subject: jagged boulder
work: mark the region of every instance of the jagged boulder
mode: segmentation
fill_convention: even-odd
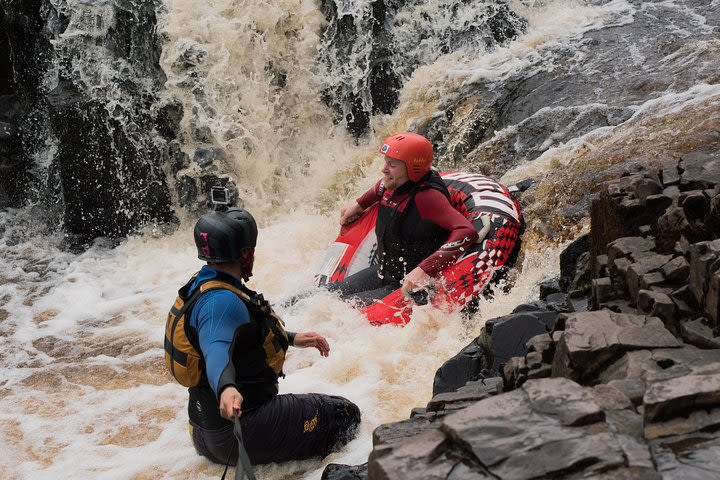
[[[488,376],[489,372],[488,354],[486,352],[486,347],[482,346],[483,337],[481,336],[476,338],[469,344],[453,357],[445,362],[436,372],[433,384],[433,395],[455,391],[470,381],[475,380],[484,376]]]
[[[570,378],[585,383],[592,383],[595,377],[608,363],[629,350],[676,347],[682,344],[663,325],[662,321],[656,317],[622,314],[606,310],[595,311],[560,316],[558,329],[562,329],[554,357],[552,375]]]
[[[708,234],[709,217],[718,187],[694,173],[686,180],[682,171],[667,184],[667,173],[638,172],[607,183],[596,202],[604,207],[591,209],[593,229],[631,213],[643,225],[623,223],[623,228],[589,235],[594,264],[587,271],[591,273],[590,311],[577,311],[569,293],[561,293],[560,281],[545,287],[545,299],[518,306],[511,315],[488,320],[481,336],[445,365],[454,368],[452,377],[440,369],[444,379],[454,379],[422,409],[415,409],[410,420],[378,427],[367,467],[368,479],[437,478],[571,479],[578,478],[715,478],[720,426],[720,340],[717,335],[720,270],[720,240],[692,241]],[[676,231],[677,240],[670,248],[659,238],[662,218],[676,206],[683,210],[684,219],[705,230],[701,234],[683,227]],[[567,269],[563,286],[579,274]],[[596,243],[600,237],[608,241],[601,246]],[[702,199],[695,190],[704,187]]]
[[[498,478],[515,479],[546,478],[572,478],[576,475],[605,474],[609,477],[661,478],[654,470],[650,452],[638,442],[640,418],[623,394],[609,387],[589,390],[565,378],[529,380],[520,389],[481,400],[434,423],[426,422],[426,428],[412,438],[398,438],[376,445],[368,463],[368,479]]]
[[[559,311],[567,311],[567,294],[551,294],[546,300],[519,306],[509,315],[488,320],[485,324],[480,335],[453,357],[447,361],[437,370],[433,385],[433,399],[439,394],[457,391],[470,382],[499,376],[510,358],[523,356],[528,350],[527,341],[539,334],[548,332],[552,330]]]
[[[340,464],[330,464],[324,469],[321,480],[362,480],[367,479],[367,463],[355,466]]]

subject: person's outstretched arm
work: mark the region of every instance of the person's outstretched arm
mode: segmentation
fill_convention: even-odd
[[[367,191],[360,197],[346,206],[342,207],[340,223],[344,225],[357,219],[366,210],[381,199],[383,190],[382,180],[379,180],[374,186]]]
[[[329,356],[330,349],[328,341],[321,335],[314,332],[299,332],[295,333],[291,336],[291,332],[288,332],[292,341],[291,345],[298,348],[304,348],[313,347],[317,349],[324,358]]]

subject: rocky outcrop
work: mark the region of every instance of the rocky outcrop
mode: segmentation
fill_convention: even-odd
[[[32,189],[11,190],[3,180],[0,187],[8,201],[16,204],[28,200],[39,204],[38,214],[46,215],[49,224],[61,223],[67,233],[82,238],[101,236],[122,236],[149,222],[168,222],[174,219],[164,168],[171,158],[175,127],[163,116],[164,106],[158,94],[166,78],[158,62],[160,51],[156,31],[155,2],[136,2],[129,0],[96,3],[35,0],[29,1],[1,0],[0,13],[10,52],[7,59],[12,66],[13,78],[5,84],[11,98],[0,96],[0,121],[6,125],[0,134],[0,169],[9,170],[16,179],[32,179]]]
[[[594,274],[591,302],[595,308],[609,308],[619,312],[639,312],[654,315],[661,319],[667,328],[685,341],[700,346],[717,348],[720,344],[718,305],[718,270],[720,266],[720,242],[716,240],[720,218],[720,162],[712,158],[702,158],[694,162],[684,161],[680,163],[681,174],[665,171],[661,174],[639,173],[625,177],[607,185],[593,205],[592,221],[591,261]],[[606,224],[620,226],[616,228],[603,228]]]
[[[427,134],[436,147],[443,168],[474,171],[498,177],[522,162],[535,160],[548,150],[600,128],[619,125],[631,118],[637,106],[670,92],[682,92],[699,82],[718,83],[718,71],[709,65],[720,60],[715,50],[709,63],[687,64],[684,53],[697,44],[713,39],[712,26],[718,22],[716,9],[708,9],[705,0],[691,0],[683,3],[687,16],[670,5],[645,8],[642,1],[629,1],[626,13],[634,19],[630,23],[618,19],[606,28],[588,30],[563,48],[535,51],[525,67],[496,80],[469,82],[455,95],[449,95],[427,126]],[[705,18],[709,29],[697,29],[696,18]],[[693,34],[679,36],[676,29],[680,26]],[[592,173],[602,178],[602,168],[599,164]],[[588,205],[583,202],[578,207],[584,213]],[[648,161],[653,153],[648,151],[648,158],[628,161]],[[597,0],[588,4],[607,3]],[[622,38],[633,38],[626,43]]]
[[[543,287],[544,299],[518,307],[512,315],[488,321],[482,335],[438,370],[433,399],[405,421],[377,428],[365,475],[356,478],[381,479],[418,479],[482,478],[523,479],[627,478],[646,479],[675,478],[718,478],[717,452],[720,445],[720,340],[719,326],[720,240],[715,239],[719,220],[720,180],[714,173],[713,163],[699,158],[675,172],[639,171],[604,184],[600,196],[593,202],[590,237],[572,244],[563,257],[577,268],[573,275],[566,269],[561,280]],[[574,288],[582,277],[590,280],[590,289]]]
[[[333,0],[323,0],[320,6],[328,23],[323,33],[325,48],[321,53],[321,58],[331,73],[334,83],[325,90],[323,100],[334,110],[336,122],[344,122],[351,133],[357,137],[368,132],[371,116],[379,113],[390,114],[398,107],[400,88],[418,67],[434,62],[440,55],[448,54],[461,48],[471,46],[480,51],[508,42],[525,31],[527,23],[503,0],[479,4],[467,9],[450,4],[438,4],[431,15],[424,11],[424,2],[414,0],[402,1],[377,1],[351,7]],[[413,23],[406,21],[412,17]]]

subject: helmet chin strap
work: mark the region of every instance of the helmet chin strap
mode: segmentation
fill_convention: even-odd
[[[241,258],[239,260],[239,265],[241,270],[240,277],[243,281],[247,282],[252,275],[252,270],[254,263],[254,248],[251,248],[243,250]]]

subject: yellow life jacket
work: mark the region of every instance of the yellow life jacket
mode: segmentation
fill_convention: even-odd
[[[164,342],[166,366],[176,380],[185,387],[197,387],[204,379],[206,381],[203,358],[195,332],[189,326],[191,310],[195,302],[205,293],[212,290],[223,289],[232,291],[247,305],[251,318],[251,322],[262,322],[267,326],[261,348],[264,352],[262,363],[271,368],[271,374],[264,377],[275,376],[272,378],[263,380],[277,383],[277,377],[283,375],[282,370],[288,345],[288,339],[283,322],[261,295],[255,293],[244,287],[239,288],[227,281],[221,279],[227,276],[220,271],[218,276],[202,283],[190,297],[187,293],[194,282],[194,277],[180,290],[176,299],[167,316]]]

